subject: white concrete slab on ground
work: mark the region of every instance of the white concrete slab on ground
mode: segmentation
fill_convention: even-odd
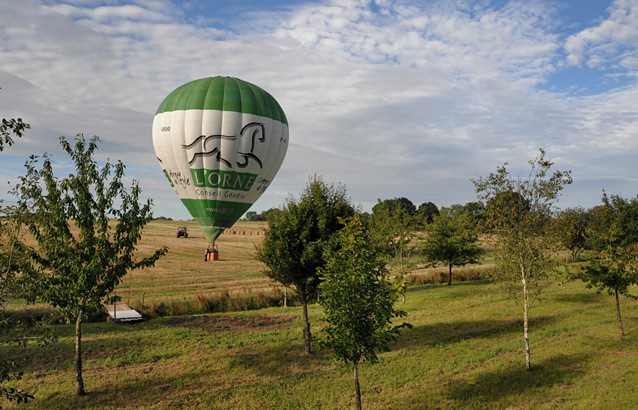
[[[118,321],[131,321],[144,320],[141,314],[133,309],[132,309],[125,304],[119,304],[115,305],[105,305],[106,310],[111,320]]]

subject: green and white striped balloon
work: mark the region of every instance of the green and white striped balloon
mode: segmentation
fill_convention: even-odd
[[[193,81],[181,86],[168,95],[159,107],[154,118],[152,130],[153,143],[157,157],[169,182],[211,243],[227,228],[231,227],[263,193],[278,172],[287,151],[289,134],[286,116],[277,101],[264,90],[250,83],[231,77],[212,77]]]

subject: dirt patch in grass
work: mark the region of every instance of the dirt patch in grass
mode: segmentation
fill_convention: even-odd
[[[280,325],[286,323],[291,322],[292,318],[283,317],[261,316],[251,316],[241,317],[229,315],[217,315],[213,316],[192,317],[182,318],[171,318],[165,323],[169,326],[178,327],[183,327],[191,329],[199,329],[214,333],[221,332],[243,331],[250,330],[262,330]]]

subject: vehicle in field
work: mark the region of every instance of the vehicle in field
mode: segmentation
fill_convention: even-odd
[[[186,227],[178,227],[177,230],[177,238],[184,237],[184,238],[188,238],[188,234],[187,229]]]

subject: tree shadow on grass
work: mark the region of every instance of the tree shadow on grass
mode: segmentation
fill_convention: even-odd
[[[204,315],[167,318],[147,322],[133,323],[115,323],[89,324],[83,326],[82,339],[83,359],[86,365],[92,361],[110,359],[121,367],[122,365],[155,361],[158,354],[147,354],[151,349],[147,345],[150,332],[161,330],[165,333],[170,330],[172,334],[162,334],[162,338],[179,340],[185,338],[206,339],[206,334],[216,338],[257,329],[261,331],[271,329],[277,329],[291,320],[285,317],[227,315]],[[43,346],[31,344],[25,349],[12,347],[10,353],[17,359],[22,359],[22,371],[43,371],[66,370],[74,365],[75,345],[74,334],[75,330],[73,325],[55,325],[54,330],[58,340],[49,345]]]
[[[138,332],[148,330],[142,323],[136,324],[123,324],[118,323],[95,326],[83,326],[82,337],[82,358],[86,367],[92,360],[102,360],[106,358],[112,358],[116,360],[123,354],[139,356],[139,353],[149,349],[142,343],[146,340],[146,336],[137,336]],[[24,349],[17,347],[12,348],[11,353],[15,359],[21,362],[21,371],[28,372],[47,372],[72,369],[75,362],[75,341],[74,336],[75,330],[73,325],[56,325],[53,330],[57,339],[51,343],[46,345],[30,344]]]
[[[512,365],[498,370],[482,372],[472,379],[455,380],[451,382],[448,388],[448,395],[460,405],[485,405],[489,407],[499,407],[494,404],[512,397],[512,403],[502,403],[515,406],[516,397],[522,401],[521,405],[526,405],[524,396],[526,392],[536,392],[555,385],[568,385],[576,382],[584,375],[580,370],[583,362],[587,361],[587,355],[557,355],[537,364],[532,363],[532,371],[526,371],[521,365]]]
[[[607,295],[598,293],[594,290],[588,290],[590,291],[575,293],[563,294],[559,294],[551,297],[554,301],[572,303],[582,305],[584,304],[599,303],[605,302]]]
[[[409,295],[411,293],[415,293],[424,291],[441,292],[445,292],[445,298],[466,298],[469,293],[473,293],[484,292],[484,288],[492,282],[488,280],[484,280],[461,281],[458,280],[452,283],[452,285],[447,285],[448,282],[410,285],[407,290]],[[444,276],[447,277],[447,271]]]
[[[229,365],[233,367],[240,367],[264,375],[278,377],[286,377],[299,376],[308,373],[312,373],[323,368],[332,368],[330,352],[313,345],[313,354],[309,355],[304,352],[303,338],[295,341],[283,342],[271,345],[266,349],[244,349],[233,356]]]
[[[332,366],[328,352],[319,352],[312,355],[304,355],[303,339],[270,343],[265,347],[261,345],[242,345],[229,348],[221,346],[214,348],[221,351],[226,356],[222,363],[215,362],[208,366],[193,362],[182,362],[182,358],[170,356],[158,358],[157,364],[141,351],[136,354],[130,350],[135,342],[124,337],[111,339],[110,343],[121,346],[126,357],[122,358],[115,350],[109,351],[107,355],[119,360],[130,358],[132,362],[123,364],[120,369],[112,364],[104,370],[111,376],[105,377],[96,377],[100,372],[100,367],[85,366],[84,380],[86,384],[87,397],[76,397],[73,390],[59,391],[48,395],[36,394],[35,405],[40,408],[92,407],[105,408],[132,407],[145,406],[152,407],[160,403],[164,406],[171,403],[183,404],[192,401],[193,391],[201,391],[203,386],[210,392],[224,396],[239,394],[257,381],[263,384],[263,389],[268,389],[272,384],[283,383],[296,379]],[[72,348],[72,340],[58,354],[59,367],[69,371],[73,363]],[[131,370],[137,374],[128,380],[119,380],[118,371],[128,375]],[[224,376],[231,367],[240,370],[231,372],[230,381]],[[94,354],[89,354],[84,357],[90,361],[94,359]],[[177,365],[175,373],[165,370]],[[73,380],[73,372],[68,372],[69,382]],[[160,349],[157,354],[170,353]],[[164,361],[174,359],[173,364]],[[214,333],[209,337],[217,337]],[[175,392],[182,389],[182,393]]]
[[[222,393],[227,388],[215,373],[215,369],[204,371],[181,372],[176,374],[154,372],[152,368],[144,374],[125,380],[114,374],[96,381],[94,376],[89,376],[89,383],[85,396],[80,397],[75,394],[75,386],[67,390],[50,393],[48,395],[36,394],[33,404],[38,408],[56,409],[71,408],[153,408],[159,406],[189,407],[186,403],[193,400],[205,385],[208,391]]]
[[[513,319],[511,320],[479,320],[444,322],[426,325],[416,326],[411,329],[405,329],[397,343],[399,348],[409,348],[425,346],[436,346],[471,339],[492,338],[496,338],[506,334],[517,333],[523,333],[523,320]],[[530,327],[531,331],[555,322],[554,316],[541,316],[530,318]]]

